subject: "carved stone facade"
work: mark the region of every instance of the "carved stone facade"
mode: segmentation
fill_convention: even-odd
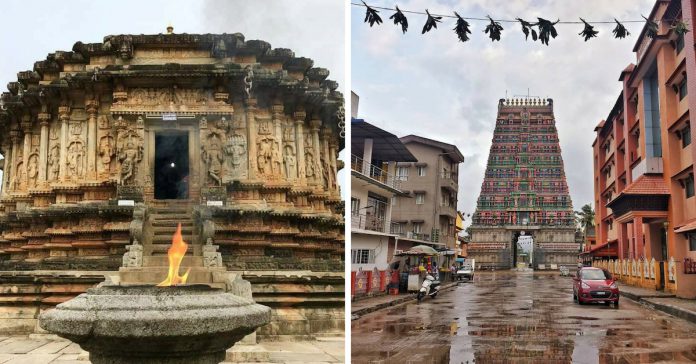
[[[0,153],[6,158],[0,194],[0,270],[81,270],[116,271],[120,266],[147,271],[154,257],[167,253],[161,236],[170,239],[176,227],[166,217],[176,217],[184,226],[184,238],[206,266],[241,272],[262,294],[261,302],[272,307],[286,307],[291,300],[297,312],[279,311],[273,324],[258,331],[263,335],[305,335],[320,331],[342,330],[343,284],[343,205],[335,175],[341,167],[336,157],[343,146],[343,97],[325,69],[314,68],[312,59],[296,57],[289,49],[273,49],[266,41],[247,41],[239,34],[176,34],[107,36],[102,43],[76,43],[70,52],[58,51],[35,63],[34,70],[22,72],[1,96],[0,131]],[[176,185],[160,178],[161,159],[171,159],[171,169],[180,168]],[[157,198],[165,184],[180,192],[176,197]],[[290,288],[266,292],[270,283]],[[316,323],[317,310],[331,320]],[[282,323],[306,315],[303,323]],[[287,275],[269,275],[268,271],[287,271]],[[162,155],[166,143],[169,151]]]

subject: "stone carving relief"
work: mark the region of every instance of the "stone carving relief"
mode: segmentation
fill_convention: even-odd
[[[117,143],[117,157],[121,165],[119,179],[121,185],[129,185],[134,183],[138,163],[143,159],[143,139],[135,129],[132,128],[120,131]]]
[[[257,160],[258,170],[261,175],[275,180],[281,176],[283,159],[281,153],[280,144],[273,132],[273,122],[269,119],[263,119],[259,118],[258,123],[257,148]]]
[[[83,176],[84,172],[84,167],[86,156],[86,152],[84,144],[80,139],[73,139],[69,144],[67,150],[66,169],[67,167],[68,176],[72,179]]]
[[[118,96],[112,106],[111,111],[161,111],[165,112],[186,111],[214,111],[219,110],[232,111],[232,106],[227,103],[224,97],[215,97],[213,90],[209,90],[197,88],[183,88],[174,87],[170,88],[133,88],[126,91],[118,91]]]
[[[294,146],[290,144],[286,144],[284,150],[284,158],[285,174],[288,179],[296,179],[296,157],[295,150]]]
[[[131,245],[125,247],[127,251],[124,255],[122,263],[123,267],[142,267],[143,253],[143,247],[136,238]]]
[[[212,238],[208,238],[205,244],[202,249],[203,253],[204,267],[222,267],[222,259],[221,254],[218,250],[219,246],[217,245],[213,245],[213,241]]]
[[[99,141],[98,147],[98,151],[100,167],[99,169],[101,174],[109,175],[111,163],[116,154],[116,149],[114,139],[111,135],[108,134],[101,137]]]
[[[207,132],[202,135],[203,139],[202,144],[203,149],[202,158],[206,166],[207,174],[213,184],[218,186],[223,184],[224,157],[223,144],[225,137],[226,121],[224,118],[214,123],[208,125],[207,121],[204,117],[201,121],[201,128],[207,128]]]
[[[50,150],[48,158],[48,180],[55,181],[59,178],[60,164],[60,146],[56,144]]]
[[[228,157],[227,160],[229,164],[229,174],[231,177],[242,178],[247,176],[247,145],[246,136],[238,130],[234,130],[228,135],[225,147],[225,152]]]
[[[38,176],[39,162],[39,155],[35,152],[30,155],[27,168],[27,174],[29,186],[36,186]]]

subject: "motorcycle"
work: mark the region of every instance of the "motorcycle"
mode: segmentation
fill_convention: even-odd
[[[432,298],[436,297],[439,291],[440,287],[440,281],[436,280],[432,275],[428,274],[425,278],[419,291],[417,297],[419,303],[427,294]]]

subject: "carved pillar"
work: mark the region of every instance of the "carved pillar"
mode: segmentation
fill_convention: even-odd
[[[5,148],[6,151],[4,157],[4,165],[2,171],[3,171],[2,175],[2,179],[0,181],[0,196],[4,196],[6,195],[7,185],[8,172],[10,156],[11,150],[10,152],[11,147],[9,147]]]
[[[257,100],[250,96],[246,101],[246,112],[247,126],[248,138],[247,136],[248,144],[248,156],[249,164],[248,175],[249,179],[254,179],[257,174],[257,149],[256,140],[257,130],[255,116],[255,112],[257,108]]]
[[[47,180],[47,169],[49,141],[48,141],[50,114],[43,112],[38,114],[38,119],[40,123],[41,129],[40,133],[39,160],[39,171],[38,180],[39,184],[44,184]]]
[[[96,121],[99,104],[97,100],[90,100],[86,102],[86,109],[89,118],[88,121],[87,148],[87,178],[91,180],[96,180],[97,175],[96,171],[97,137]]]
[[[326,175],[326,191],[328,192],[332,190],[333,181],[331,163],[331,156],[329,146],[329,139],[331,135],[331,131],[328,127],[324,126],[321,130],[322,154],[320,160],[325,160],[322,164],[321,162],[323,175],[322,176]]]
[[[329,143],[329,147],[330,175],[333,182],[331,186],[332,192],[338,193],[337,171],[337,155],[338,143],[334,139],[330,139]]]
[[[311,132],[311,136],[313,140],[314,168],[315,168],[314,179],[314,184],[321,186],[322,184],[322,177],[321,154],[321,148],[319,136],[319,132],[322,122],[320,119],[314,119],[310,121]]]
[[[24,178],[24,185],[27,189],[29,185],[29,170],[28,170],[31,151],[32,137],[32,123],[30,115],[24,115],[22,122],[22,128],[24,132],[23,160]]]
[[[13,172],[12,168],[13,164],[13,159],[12,159],[14,155],[13,150],[13,144],[14,143],[10,142],[7,149],[7,153],[5,154],[3,176],[2,195],[6,196],[9,190],[10,186],[11,177]],[[12,132],[10,132],[11,140],[12,138]]]
[[[19,145],[21,138],[21,132],[19,129],[15,129],[10,132],[12,142],[11,159],[9,160],[10,164],[10,177],[8,180],[8,190],[16,190],[17,174],[15,170],[17,166],[18,160]]]
[[[279,172],[280,176],[288,177],[284,171],[283,164],[283,142],[282,138],[283,136],[282,132],[281,119],[284,112],[284,108],[282,104],[276,104],[272,106],[272,115],[274,126],[275,141],[277,150],[277,153],[273,153],[274,156],[273,161],[274,165],[279,162],[280,168]]]
[[[60,106],[58,110],[59,114],[59,119],[61,124],[60,137],[60,148],[59,171],[59,179],[62,183],[65,181],[67,176],[66,173],[67,168],[66,164],[67,160],[67,153],[68,131],[68,125],[70,108],[67,106]]]
[[[304,137],[303,126],[306,115],[305,111],[296,111],[294,115],[296,126],[296,151],[297,157],[298,175],[300,184],[305,185],[306,183],[306,173],[304,145]]]

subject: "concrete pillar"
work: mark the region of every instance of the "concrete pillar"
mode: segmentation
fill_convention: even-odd
[[[97,132],[96,121],[99,104],[97,100],[90,100],[86,102],[86,109],[89,118],[88,121],[87,148],[87,180],[96,180],[97,174],[96,164],[97,146]]]
[[[362,173],[369,176],[370,174],[370,164],[372,159],[373,139],[369,138],[370,139],[366,138],[364,141],[363,156]]]
[[[39,185],[45,184],[47,180],[47,163],[49,143],[48,139],[49,135],[49,128],[50,114],[46,113],[39,113],[38,118],[41,127],[40,134],[39,166],[39,172],[38,179]]]
[[[310,121],[311,135],[313,142],[314,165],[315,171],[313,183],[316,185],[321,186],[322,184],[322,166],[320,160],[321,152],[321,148],[319,136],[319,132],[322,122],[320,119],[314,119]]]
[[[68,106],[59,106],[59,119],[61,124],[60,137],[60,147],[59,170],[59,180],[62,182],[66,181],[67,177],[67,172],[66,174],[67,166],[66,164],[67,160],[67,153],[68,131],[68,125],[70,109]]]
[[[257,174],[257,149],[256,140],[257,130],[255,116],[255,112],[257,108],[257,100],[251,97],[246,100],[246,112],[247,126],[248,138],[247,136],[248,144],[248,160],[249,166],[248,171],[249,179],[254,179]]]
[[[643,236],[644,238],[643,229],[643,217],[636,217],[633,219],[634,235],[634,240],[633,238],[634,245],[633,250],[633,254],[632,258],[636,259],[640,257],[640,256],[644,254],[643,247]]]
[[[306,185],[306,167],[305,163],[304,140],[304,134],[303,130],[304,120],[307,114],[303,111],[297,111],[294,113],[294,117],[296,125],[296,150],[297,156],[298,176],[301,185]]]
[[[628,242],[627,239],[627,227],[625,223],[618,223],[618,234],[617,249],[618,259],[625,259],[627,255]]]

